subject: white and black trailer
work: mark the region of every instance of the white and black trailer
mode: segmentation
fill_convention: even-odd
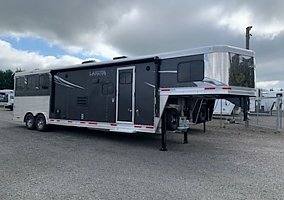
[[[213,46],[200,48],[133,58],[120,57],[110,61],[102,62],[88,62],[72,66],[59,68],[15,73],[15,82],[14,120],[25,122],[27,128],[42,131],[50,124],[67,126],[86,127],[101,130],[132,133],[141,132],[162,134],[162,149],[166,150],[165,135],[167,129],[173,131],[180,130],[184,131],[184,141],[188,141],[186,133],[190,124],[204,123],[205,130],[205,122],[211,120],[214,107],[215,99],[226,99],[243,108],[246,114],[249,106],[249,97],[255,96],[255,74],[254,51],[228,46]]]

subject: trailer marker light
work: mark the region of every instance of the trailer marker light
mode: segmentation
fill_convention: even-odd
[[[73,122],[69,120],[68,123],[72,123]]]
[[[212,90],[216,89],[216,88],[212,86],[209,86],[204,88],[206,90]]]
[[[146,126],[146,128],[150,129],[154,129],[154,126]]]
[[[117,124],[113,123],[111,123],[111,126],[117,126]]]
[[[80,122],[80,124],[85,124],[87,122],[82,122],[84,121]]]
[[[165,92],[166,91],[170,91],[170,89],[169,88],[165,88],[160,90]]]
[[[134,125],[135,128],[142,128],[142,126],[140,125]]]
[[[60,122],[60,120],[57,120],[57,122]]]
[[[95,125],[98,123],[96,122],[90,122],[87,124]]]
[[[52,119],[48,120],[51,121],[55,121]]]
[[[233,89],[229,86],[225,86],[223,87],[222,88],[222,89],[229,90]]]

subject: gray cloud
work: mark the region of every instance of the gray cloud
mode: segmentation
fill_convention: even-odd
[[[251,47],[256,51],[258,68],[258,80],[278,80],[282,79],[284,60],[279,58],[284,54],[284,49],[281,45],[284,41],[284,34],[280,26],[284,29],[284,1],[278,0],[261,0],[255,1],[239,0],[231,1],[221,0],[211,1],[207,0],[195,1],[178,1],[170,0],[140,1],[136,0],[122,1],[114,0],[104,1],[84,0],[80,1],[70,0],[51,0],[47,1],[29,0],[22,1],[12,0],[0,0],[0,34],[15,34],[22,35],[27,34],[45,38],[52,43],[56,43],[67,47],[75,47],[93,50],[95,54],[103,54],[96,48],[102,44],[122,54],[133,56],[159,52],[175,50],[217,44],[226,44],[243,47],[245,43],[244,32],[245,27],[241,27],[242,32],[234,30],[229,26],[236,21],[230,20],[234,13],[239,12],[239,17],[241,21],[243,9],[250,12],[250,21],[254,27],[252,31]],[[266,32],[274,23],[282,32],[274,38],[264,36],[261,32]],[[225,18],[229,19],[228,24],[220,24],[220,20]]]

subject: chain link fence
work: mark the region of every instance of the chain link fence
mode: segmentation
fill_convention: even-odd
[[[262,97],[252,98],[250,101],[249,125],[256,126],[263,127],[273,129],[279,131],[283,130],[283,112],[282,99],[282,95],[278,95],[275,97]]]
[[[261,127],[278,131],[282,131],[284,128],[284,117],[282,101],[282,95],[278,95],[275,97],[258,97],[250,99],[250,109],[248,115],[248,125],[251,126]],[[233,110],[229,115],[226,111],[230,104],[229,104],[224,101],[218,103],[223,105],[219,106],[219,112],[214,112],[217,113],[213,117],[220,120],[220,128],[226,123],[236,123],[246,125],[244,119],[244,115],[241,109],[235,106]]]

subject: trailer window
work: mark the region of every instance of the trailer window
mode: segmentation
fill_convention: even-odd
[[[132,73],[128,72],[121,72],[119,75],[119,83],[122,84],[131,84],[132,82]]]
[[[0,93],[0,102],[7,102],[8,101],[7,94],[3,93]]]
[[[194,61],[178,63],[178,81],[181,82],[187,82],[200,81],[204,79],[204,62],[201,60],[196,60]]]
[[[237,54],[231,53],[229,55],[230,60],[229,79],[229,85],[236,86],[247,87],[254,88],[255,86],[255,75],[254,62],[254,58],[252,57]]]
[[[47,90],[49,87],[49,75],[47,74],[43,74],[39,76],[39,79],[40,89],[45,90]]]
[[[17,78],[16,79],[16,90],[20,91],[23,90],[24,90],[25,86],[25,82],[24,77],[19,77]]]
[[[39,75],[29,75],[31,76],[27,76],[27,89],[30,90],[34,90],[39,89],[38,76]]]
[[[114,90],[113,84],[111,83],[106,83],[102,85],[102,94],[105,95],[109,95],[113,94]]]

